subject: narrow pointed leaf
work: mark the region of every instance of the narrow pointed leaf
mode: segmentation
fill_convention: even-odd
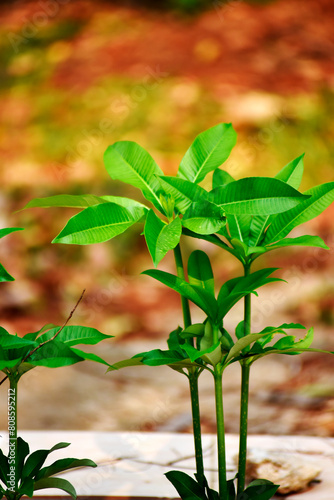
[[[220,208],[210,202],[204,201],[192,203],[185,213],[182,219],[182,225],[191,231],[206,235],[209,234],[213,234],[217,232],[226,224],[226,220],[222,213]]]
[[[56,337],[57,341],[61,342],[69,346],[84,344],[93,345],[105,339],[112,338],[113,336],[104,334],[94,328],[74,325],[70,325],[64,327]],[[54,327],[41,335],[38,339],[38,342],[41,343],[46,341],[52,338],[60,329],[60,327]]]
[[[35,198],[30,201],[24,206],[22,210],[30,208],[34,208],[38,207],[45,208],[57,207],[80,208],[85,208],[103,203],[109,202],[101,197],[89,194],[77,195],[62,194],[60,195],[54,195],[49,197],[39,198]]]
[[[317,247],[322,248],[328,250],[329,248],[322,239],[318,236],[312,236],[304,235],[299,237],[293,238],[285,238],[273,244],[268,245],[265,247],[267,251],[274,249],[285,247],[294,246],[304,246]]]
[[[156,208],[161,210],[161,205],[159,199],[158,193],[161,188],[156,176],[164,175],[162,171],[146,150],[134,142],[128,141],[119,141],[108,147],[104,155],[104,163],[109,174],[112,179],[124,182],[134,186],[140,189],[146,199],[153,203]]]
[[[110,366],[112,366],[110,364],[99,356],[93,353],[89,353],[76,348],[71,348],[72,352],[73,352],[85,360],[87,360],[103,364],[109,367]]]
[[[15,281],[15,278],[8,273],[1,263],[0,264],[0,282],[6,282]]]
[[[209,194],[206,190],[194,183],[187,180],[175,177],[167,176],[162,176],[157,178],[165,193],[171,196],[174,200],[175,206],[180,213],[184,214],[191,205],[194,202],[207,199]]]
[[[281,240],[290,233],[290,231],[299,225],[308,221],[314,218],[324,211],[334,200],[334,182],[330,182],[315,187],[308,190],[303,194],[311,196],[295,207],[287,211],[288,212],[278,214],[274,219],[267,232],[264,241],[265,245]]]
[[[74,500],[76,499],[76,492],[74,488],[69,481],[65,480],[66,479],[50,477],[49,478],[45,478],[41,479],[34,484],[34,491],[42,489],[54,488],[62,490],[69,494],[73,499]]]
[[[205,499],[203,488],[191,477],[184,473],[180,471],[171,471],[164,474],[167,478],[173,485],[179,494],[182,500],[201,500]]]
[[[237,341],[231,349],[225,361],[225,363],[226,363],[241,353],[243,350],[262,337],[269,334],[266,333],[254,333],[247,335],[237,340]]]
[[[189,299],[197,305],[211,318],[216,318],[217,310],[217,302],[215,298],[203,288],[189,284],[189,283],[182,279],[169,273],[158,270],[148,270],[141,273],[150,276],[176,291],[181,295]]]
[[[224,185],[235,181],[235,179],[227,172],[218,168],[213,172],[212,185],[212,189],[223,186]]]
[[[13,227],[9,228],[4,228],[0,229],[0,239],[9,234],[14,232],[23,230],[23,228]]]
[[[29,453],[30,452],[28,443],[24,441],[21,437],[18,437],[17,440],[17,477],[21,477],[22,472],[23,468],[24,462]]]
[[[188,280],[191,285],[195,285],[201,287],[206,290],[214,296],[214,278],[210,260],[206,253],[200,250],[193,251],[188,260]]]
[[[168,251],[176,247],[180,240],[182,232],[182,226],[181,221],[177,216],[171,223],[167,224],[160,220],[160,218],[155,214],[153,210],[150,210],[147,216],[144,231],[146,242],[154,264],[156,266],[164,258]]]
[[[52,242],[57,243],[76,244],[83,245],[103,242],[109,240],[122,233],[127,229],[140,220],[141,217],[136,218],[131,214],[129,210],[114,203],[105,203],[98,205],[89,207],[84,210],[70,219],[64,228],[60,233]]]
[[[56,340],[54,340],[47,343],[42,346],[31,355],[28,359],[29,364],[36,366],[44,366],[52,368],[67,366],[74,364],[78,362],[83,361],[84,358],[78,355],[69,347],[67,345]]]
[[[229,156],[236,142],[236,133],[231,124],[221,123],[205,131],[198,135],[186,153],[182,160],[178,171],[177,176],[195,183],[201,182],[209,172],[221,166]]]
[[[307,194],[303,195],[293,188],[284,182],[273,178],[261,177],[248,177],[228,184],[220,188],[217,188],[211,191],[210,195],[214,203],[223,207],[226,213],[237,214],[264,215],[275,214],[289,210],[299,204],[306,199]]]
[[[87,459],[63,458],[65,459],[60,459],[56,461],[52,464],[50,466],[44,467],[39,471],[36,477],[36,480],[40,480],[40,479],[49,477],[67,470],[80,467],[97,467],[96,463],[91,460]]]
[[[303,174],[304,168],[303,162],[304,154],[293,160],[286,165],[275,177],[277,179],[285,182],[294,188],[299,189],[301,182]]]
[[[155,349],[145,353],[141,353],[142,359],[142,363],[149,366],[158,366],[174,364],[174,363],[182,361],[188,357],[184,354],[183,354],[178,350],[166,350],[164,351],[159,349]]]
[[[134,366],[138,366],[143,365],[142,361],[142,357],[133,357],[128,359],[120,361],[116,363],[115,363],[108,368],[107,372],[117,370],[123,368]]]
[[[246,489],[242,494],[246,498],[250,500],[267,500],[271,499],[278,489],[280,485],[276,485],[268,480],[259,479],[252,482]]]

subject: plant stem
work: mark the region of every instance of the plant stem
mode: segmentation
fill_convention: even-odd
[[[222,500],[228,499],[226,468],[225,441],[225,431],[224,418],[223,405],[222,382],[222,378],[223,370],[220,364],[217,364],[214,370],[215,394],[216,417],[217,433],[218,462],[219,495]]]
[[[195,452],[196,468],[197,476],[197,480],[201,485],[204,484],[204,468],[203,457],[202,444],[201,425],[200,414],[199,401],[198,382],[199,374],[198,370],[189,371],[189,382],[191,401],[192,418]]]
[[[178,244],[174,249],[174,255],[176,266],[177,274],[179,278],[185,279],[184,267],[183,262],[180,245]],[[182,312],[183,312],[184,327],[186,328],[191,325],[191,318],[190,311],[189,302],[187,298],[181,295]]]
[[[194,368],[190,368],[188,374],[190,392],[193,430],[195,453],[197,479],[200,484],[204,484],[204,470],[203,455],[201,431],[201,425],[199,401],[198,381],[199,375],[198,369]],[[178,244],[174,249],[174,255],[178,277],[185,279],[184,265],[183,262],[180,245]],[[191,325],[191,316],[188,298],[181,296],[181,300],[184,324],[185,328]]]
[[[238,476],[238,486],[237,491],[238,495],[244,491],[245,485],[246,470],[247,448],[248,420],[249,381],[250,366],[247,360],[241,360],[241,367],[242,372],[241,391],[240,416],[239,447]],[[247,294],[244,299],[244,336],[251,334],[251,294]],[[246,277],[250,272],[250,263],[244,265],[244,273]]]
[[[18,488],[17,465],[18,456],[17,445],[17,393],[18,379],[15,373],[9,376],[10,382],[10,387],[8,395],[8,406],[10,406],[10,411],[8,407],[8,416],[9,450],[8,457],[9,459],[10,467],[14,466],[14,477],[15,485],[14,489],[16,494]],[[14,460],[14,463],[11,461]]]
[[[239,447],[238,475],[238,494],[240,494],[244,491],[245,485],[246,468],[247,448],[248,419],[248,409],[249,387],[249,378],[250,366],[244,362],[241,363],[242,371],[241,394],[240,417]]]

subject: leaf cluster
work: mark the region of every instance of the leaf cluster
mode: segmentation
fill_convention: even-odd
[[[0,449],[0,500],[4,497],[8,500],[18,500],[25,495],[32,498],[35,491],[50,488],[55,488],[63,490],[67,493],[74,499],[76,499],[76,491],[70,482],[62,478],[52,477],[60,473],[74,468],[87,466],[92,467],[98,466],[94,462],[88,459],[84,459],[66,458],[57,460],[48,466],[44,466],[45,461],[51,452],[68,447],[69,443],[62,442],[55,445],[49,450],[37,450],[30,454],[29,445],[20,437],[17,438],[17,461],[14,466],[14,460],[9,450],[8,456],[5,456]],[[16,474],[18,485],[16,492],[12,484],[13,480],[14,470]]]

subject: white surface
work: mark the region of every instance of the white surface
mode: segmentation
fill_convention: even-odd
[[[98,468],[85,468],[66,473],[61,476],[72,482],[79,495],[88,496],[92,495],[115,496],[172,497],[178,497],[174,489],[163,474],[169,470],[181,470],[192,475],[194,471],[193,442],[191,434],[141,433],[132,432],[114,433],[74,431],[58,431],[46,432],[24,431],[19,435],[29,443],[31,452],[37,449],[49,448],[60,441],[72,443],[69,447],[52,453],[46,463],[50,463],[57,459],[68,457],[92,459],[98,464]],[[334,500],[334,439],[328,438],[293,436],[249,436],[248,444],[249,448],[272,449],[294,454],[316,462],[322,470],[320,477],[321,482],[302,494],[286,496],[286,500]],[[206,474],[211,486],[216,489],[216,452],[215,435],[204,435],[203,440]],[[234,476],[235,468],[233,458],[238,452],[238,437],[234,435],[226,435],[227,465],[230,477]],[[0,447],[7,454],[8,444],[7,432],[0,432]],[[60,490],[44,490],[35,493],[43,496],[60,494]]]

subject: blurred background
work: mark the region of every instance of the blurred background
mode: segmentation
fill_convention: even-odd
[[[87,292],[71,323],[92,326],[117,337],[94,349],[112,363],[153,347],[164,348],[167,335],[182,321],[178,296],[139,274],[152,266],[139,226],[108,243],[85,247],[50,244],[75,210],[58,209],[18,211],[32,198],[64,193],[133,196],[140,200],[138,192],[110,179],[103,165],[103,154],[108,145],[119,140],[133,140],[147,149],[168,176],[176,172],[181,158],[198,133],[220,122],[232,122],[238,134],[238,143],[223,168],[237,178],[252,175],[273,176],[288,162],[305,152],[305,173],[301,190],[334,179],[333,111],[334,107],[334,3],[330,0],[278,0],[274,1],[210,0],[167,0],[163,2],[70,0],[38,0],[34,1],[2,1],[0,8],[0,227],[18,226],[26,229],[0,240],[0,260],[17,281],[0,285],[0,325],[20,335],[37,330],[45,323],[63,324],[84,288]],[[19,425],[24,429],[192,430],[186,378],[168,369],[133,368],[104,376],[104,368],[87,363],[53,371],[37,367],[22,379],[20,400],[21,410]],[[251,389],[250,433],[334,435],[334,377],[332,357],[324,355],[264,359],[254,366]],[[333,222],[334,210],[330,207],[322,216],[301,228],[304,233],[320,235],[332,249],[327,251],[302,248],[274,253],[262,258],[262,265],[283,267],[278,274],[290,283],[267,287],[254,302],[253,329],[295,320],[316,328],[315,347],[334,350],[334,247]],[[238,432],[239,371],[237,366],[226,372],[226,431]],[[242,272],[236,261],[208,246],[202,247],[210,253],[220,282]],[[211,378],[202,377],[203,431],[215,431]],[[0,389],[0,427],[6,428],[6,386]],[[242,310],[238,305],[229,316],[227,325],[232,333]],[[173,273],[173,260],[167,255],[160,267]],[[185,254],[192,250],[193,241],[185,241]],[[194,309],[194,318],[202,320]]]

